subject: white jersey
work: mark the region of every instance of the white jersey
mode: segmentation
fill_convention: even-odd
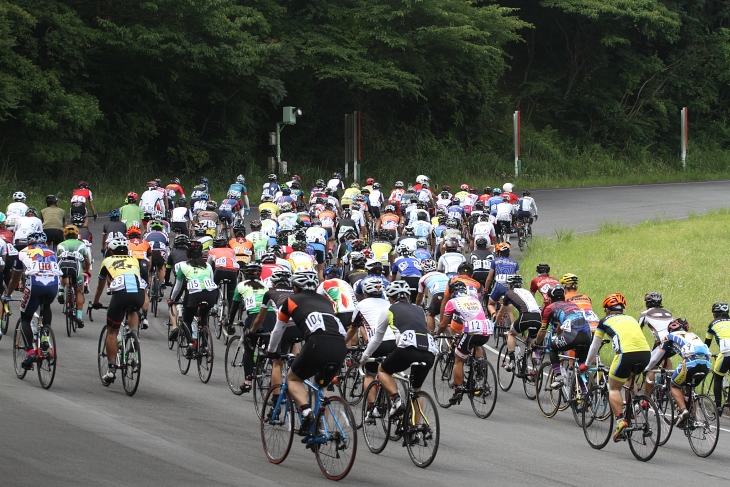
[[[511,221],[512,215],[514,208],[512,204],[508,203],[501,203],[496,206],[496,213],[497,213],[496,217],[498,221]]]
[[[440,257],[438,262],[438,266],[437,270],[446,274],[456,274],[459,266],[466,261],[465,257],[461,253],[451,252],[447,252]]]
[[[328,181],[326,186],[327,188],[331,188],[335,191],[342,190],[344,190],[344,184],[341,180],[337,178],[333,178]]]
[[[474,205],[478,199],[478,196],[470,193],[464,196],[461,201],[462,206],[465,207],[473,208]]]
[[[367,337],[369,343],[375,335],[376,327],[383,319],[387,319],[390,303],[386,300],[379,298],[367,298],[358,303],[353,314],[352,319],[352,323],[362,323]],[[382,342],[395,340],[395,335],[389,326],[385,331]]]
[[[189,221],[193,218],[192,214],[188,208],[183,206],[184,207],[178,207],[173,209],[172,213],[171,222],[180,222],[185,223]]]
[[[206,210],[208,200],[201,199],[197,201],[196,201],[192,209],[192,213],[193,211],[194,213],[199,211]]]
[[[353,219],[358,227],[358,228],[366,226],[365,225],[365,220],[364,216],[362,212],[358,210],[359,211],[352,211],[351,217],[352,221]]]
[[[12,230],[15,225],[17,221],[20,217],[24,217],[28,207],[25,203],[19,202],[13,202],[8,205],[6,213],[6,219],[7,217],[6,226]]]
[[[13,243],[15,244],[19,241],[25,242],[29,233],[39,232],[43,232],[43,224],[39,218],[31,216],[24,216],[17,219],[15,227],[15,234]]]
[[[326,245],[327,243],[327,232],[324,228],[318,227],[311,227],[306,230],[306,242],[311,243]]]
[[[372,190],[369,196],[370,206],[379,208],[384,201],[384,197],[381,191],[379,190]]]
[[[160,210],[164,211],[165,206],[164,202],[164,198],[163,194],[156,189],[151,189],[144,192],[141,197],[139,207],[146,213],[152,213],[156,210]]]
[[[655,343],[659,343],[667,337],[668,333],[667,329],[669,324],[673,319],[672,313],[667,310],[660,307],[653,307],[642,312],[639,317],[638,322],[641,327],[647,325],[654,336],[655,340]]]
[[[495,240],[496,236],[494,227],[491,222],[479,222],[474,225],[473,230],[473,236],[475,240],[480,237],[485,237],[492,242]]]
[[[278,217],[279,230],[286,230],[291,231],[295,229],[297,222],[298,218],[299,218],[296,214],[291,212],[283,213]]]

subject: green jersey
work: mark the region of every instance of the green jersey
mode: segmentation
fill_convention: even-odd
[[[59,244],[56,251],[57,256],[59,261],[66,260],[70,260],[83,261],[91,258],[88,248],[82,240],[76,239],[68,239]]]
[[[128,230],[131,226],[136,226],[141,229],[144,216],[144,212],[138,205],[134,204],[126,204],[120,208],[120,220],[126,224]]]
[[[260,289],[254,289],[245,281],[238,284],[235,289],[233,299],[235,301],[244,303],[244,307],[249,315],[256,314],[260,311],[264,295],[268,289],[265,286]]]

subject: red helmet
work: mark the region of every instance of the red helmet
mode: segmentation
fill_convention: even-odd
[[[297,175],[293,175],[292,180],[296,180],[300,182],[301,182],[301,177]]]
[[[374,178],[367,178],[366,183],[366,185],[371,185],[375,183],[375,182]]]
[[[85,181],[80,181],[78,184],[79,188],[82,189],[88,189],[89,187],[88,183]]]
[[[134,203],[136,202],[138,198],[138,194],[134,192],[129,192],[127,195],[127,202],[130,203]]]
[[[460,187],[461,190],[463,191],[467,191],[469,190],[469,186],[466,184],[462,184]]]
[[[127,237],[132,238],[132,235],[137,234],[135,235],[141,236],[142,232],[141,231],[138,227],[133,225],[127,231]]]

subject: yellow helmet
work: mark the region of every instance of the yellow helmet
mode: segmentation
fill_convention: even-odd
[[[578,283],[578,277],[575,275],[571,273],[566,273],[561,277],[560,281],[559,281],[561,285],[563,285],[567,287],[577,287]]]
[[[64,236],[67,237],[71,236],[76,237],[78,237],[79,233],[79,228],[74,225],[70,225],[64,228]]]

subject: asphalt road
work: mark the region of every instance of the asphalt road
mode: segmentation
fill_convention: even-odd
[[[50,391],[42,390],[34,373],[19,381],[13,371],[11,338],[0,341],[0,437],[3,443],[0,458],[1,485],[191,485],[322,485],[325,481],[311,452],[295,441],[288,459],[279,466],[269,464],[262,451],[258,422],[250,394],[235,397],[226,385],[223,366],[224,342],[215,340],[215,363],[211,382],[202,385],[193,367],[186,377],[178,371],[175,352],[167,350],[165,318],[152,319],[150,329],[141,333],[143,360],[142,377],[137,395],[126,397],[119,381],[108,388],[102,386],[97,373],[96,352],[104,314],[97,311],[97,319],[68,339],[58,304],[54,304],[58,359],[57,377]],[[626,443],[610,444],[600,452],[590,448],[568,410],[549,420],[541,415],[535,401],[527,400],[519,383],[508,392],[499,392],[494,412],[486,421],[476,418],[467,403],[445,410],[440,408],[441,442],[436,460],[427,470],[414,467],[400,443],[390,443],[381,455],[370,454],[361,435],[355,465],[343,485],[442,485],[455,483],[529,485],[625,485],[637,482],[668,481],[674,484],[730,481],[730,420],[722,418],[722,430],[716,452],[708,459],[695,458],[685,437],[676,430],[650,463],[636,462]],[[553,235],[556,228],[574,228],[578,233],[596,230],[602,220],[636,223],[652,217],[682,218],[692,213],[730,205],[730,181],[614,187],[533,190],[541,216],[534,229],[538,235]],[[101,220],[91,228],[97,239],[101,233]]]

